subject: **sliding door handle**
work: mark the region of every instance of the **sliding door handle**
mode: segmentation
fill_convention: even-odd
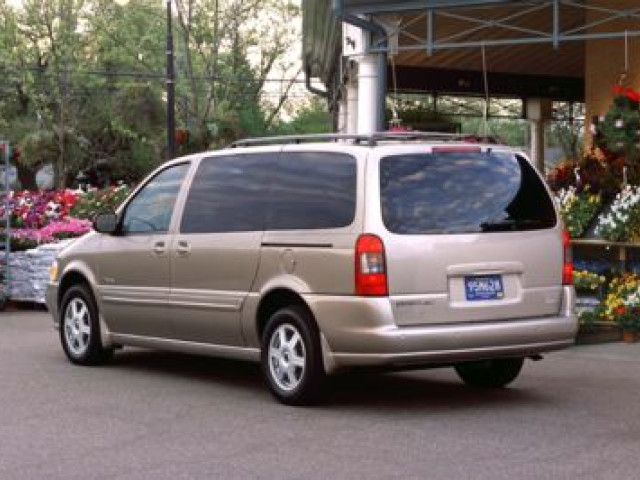
[[[166,255],[167,251],[166,244],[164,241],[159,241],[161,242],[156,242],[153,247],[153,253],[157,256],[162,256]]]
[[[185,241],[178,241],[177,247],[176,250],[176,255],[180,257],[184,257],[189,256],[191,251],[191,247],[189,243]]]

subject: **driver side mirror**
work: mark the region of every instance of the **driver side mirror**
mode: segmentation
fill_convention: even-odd
[[[118,216],[114,213],[104,213],[96,216],[93,222],[93,226],[94,230],[100,233],[113,234],[117,232],[118,228]]]

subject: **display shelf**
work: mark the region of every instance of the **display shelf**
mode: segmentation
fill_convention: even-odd
[[[580,260],[587,261],[594,261],[602,263],[610,263],[612,271],[623,272],[632,271],[640,274],[640,243],[632,242],[613,242],[601,239],[590,238],[584,239],[571,239],[573,260],[576,262]]]

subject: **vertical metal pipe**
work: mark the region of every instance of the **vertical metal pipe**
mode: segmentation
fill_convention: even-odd
[[[560,15],[559,0],[553,0],[553,45],[554,49],[558,49],[559,45],[560,25]]]
[[[368,32],[373,40],[375,34],[379,37],[382,52],[375,54],[368,52],[363,59],[359,61],[359,66],[363,66],[368,72],[364,75],[358,75],[363,79],[367,78],[372,79],[378,82],[375,88],[375,103],[374,110],[372,111],[375,130],[385,130],[385,115],[387,80],[387,53],[388,49],[387,34],[386,30],[379,24],[349,13],[344,10],[343,0],[333,0],[333,9],[338,19],[339,20],[353,25]],[[375,78],[371,76],[369,69],[370,65],[366,57],[375,56],[376,67],[375,68]],[[359,103],[367,102],[365,92],[369,87],[367,84],[363,89],[359,87],[358,98]],[[359,118],[359,124],[361,119],[368,124],[371,119],[366,119]],[[359,116],[363,109],[359,106]],[[359,125],[358,130],[360,133],[362,130]],[[365,129],[369,130],[368,125]]]
[[[377,87],[376,130],[378,131],[383,131],[387,130],[386,121],[386,108],[387,86],[387,54],[383,53],[377,55],[377,66],[378,76]]]
[[[167,0],[166,5],[167,14],[166,51],[166,79],[167,101],[167,159],[172,159],[176,156],[175,133],[175,82],[174,59],[174,53],[172,27],[172,0]]]
[[[3,293],[5,301],[9,299],[10,293],[10,270],[9,259],[11,244],[10,240],[11,234],[11,219],[9,194],[10,188],[9,180],[10,162],[10,154],[9,150],[10,146],[8,142],[1,142],[3,148],[4,158],[4,172],[5,194],[4,207],[5,233],[4,278],[4,289]]]
[[[433,54],[434,34],[434,13],[433,9],[428,9],[427,12],[427,44],[426,46],[427,54],[430,58]]]

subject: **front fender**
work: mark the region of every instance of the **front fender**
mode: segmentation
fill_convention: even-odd
[[[65,291],[70,285],[74,284],[76,280],[71,280],[72,283],[69,282],[71,278],[81,276],[89,288],[95,300],[98,311],[99,322],[101,335],[101,341],[104,348],[109,348],[113,346],[111,340],[110,334],[105,321],[102,315],[102,299],[99,293],[98,285],[96,276],[94,272],[86,262],[77,259],[65,264],[60,275],[58,297],[57,301],[58,309],[61,315],[61,301]]]

